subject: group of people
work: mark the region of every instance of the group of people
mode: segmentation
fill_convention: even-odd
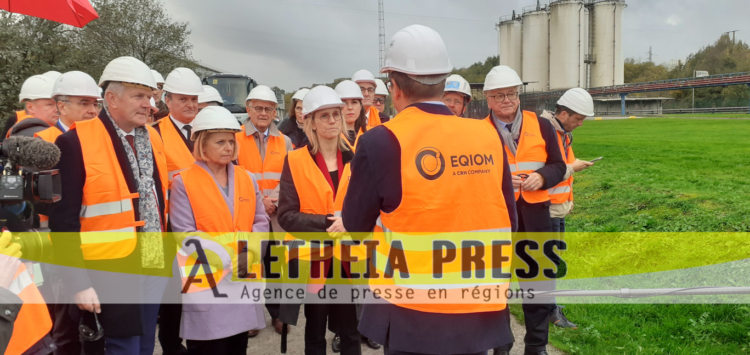
[[[262,302],[237,304],[212,303],[213,291],[190,283],[197,247],[239,255],[264,276],[272,267],[274,244],[236,243],[246,233],[270,233],[288,242],[322,234],[336,238],[353,232],[373,233],[388,247],[389,232],[429,239],[431,233],[488,231],[509,232],[565,232],[565,217],[573,207],[573,174],[592,165],[573,156],[571,132],[593,113],[592,97],[583,89],[571,89],[558,101],[556,110],[540,116],[520,109],[519,96],[523,83],[517,73],[505,65],[492,68],[482,89],[491,113],[484,119],[462,118],[473,95],[469,82],[454,74],[444,41],[436,31],[416,24],[396,32],[386,53],[385,83],[364,69],[334,87],[319,86],[295,92],[288,117],[276,126],[277,97],[267,85],[255,86],[246,98],[247,120],[242,126],[223,105],[222,96],[186,67],[173,70],[165,79],[136,58],[120,57],[109,62],[97,83],[85,72],[47,73],[29,78],[21,89],[20,101],[26,106],[9,119],[5,135],[28,134],[56,144],[61,154],[58,167],[63,187],[62,199],[39,212],[39,227],[49,226],[56,264],[73,267],[54,277],[63,285],[48,302],[49,312],[25,312],[35,317],[33,331],[15,326],[8,353],[21,353],[41,344],[58,354],[149,354],[154,352],[157,327],[163,354],[246,354],[249,340],[266,326]],[[392,301],[377,304],[264,303],[275,331],[285,340],[304,305],[304,354],[326,354],[326,330],[334,331],[333,351],[348,355],[361,354],[360,344],[392,354],[509,354],[513,341],[507,304],[417,305]],[[524,303],[526,354],[546,354],[549,323],[575,328],[551,299],[548,304]],[[429,146],[435,159],[470,153],[492,154],[494,161],[482,174],[453,174],[457,167],[444,162],[435,169],[414,161]],[[312,273],[310,256],[301,251],[284,261],[306,279]],[[228,273],[215,280],[223,291],[247,286]],[[125,292],[142,296],[140,303],[114,302]],[[397,113],[392,119],[383,112],[388,94]],[[325,274],[333,271],[338,254],[323,262]],[[203,232],[202,239],[165,237]],[[162,302],[170,293],[190,302]],[[308,280],[307,293],[315,293],[322,285]],[[14,282],[28,272],[19,265]],[[0,252],[11,247],[0,237]],[[112,271],[127,272],[130,276],[112,277]],[[15,292],[23,300],[31,292]]]

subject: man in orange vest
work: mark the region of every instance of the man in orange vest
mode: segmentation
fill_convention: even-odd
[[[237,141],[240,147],[238,163],[255,176],[264,197],[263,202],[265,210],[271,221],[271,231],[275,234],[282,236],[284,231],[279,225],[277,211],[279,192],[279,184],[284,161],[288,153],[294,149],[290,138],[282,134],[274,122],[277,112],[278,105],[276,95],[270,87],[263,85],[259,85],[251,90],[246,100],[246,108],[249,118],[243,126],[243,130],[237,133]],[[272,324],[276,332],[282,334],[283,324],[279,319],[280,306],[266,301],[266,307],[272,319]],[[265,269],[270,271],[271,263],[271,248],[269,243],[266,248],[263,260]]]
[[[359,85],[363,96],[362,104],[365,110],[367,119],[367,128],[369,129],[377,126],[381,124],[380,116],[378,110],[374,105],[375,94],[376,94],[377,83],[372,73],[365,68],[354,73],[351,80]]]
[[[19,100],[24,106],[24,110],[17,111],[12,115],[6,119],[6,121],[2,136],[7,138],[15,125],[29,118],[36,118],[51,126],[55,124],[59,118],[59,114],[52,96],[52,92],[55,80],[47,75],[34,75],[26,80],[22,86],[19,96]]]
[[[595,163],[576,159],[572,146],[573,139],[572,131],[583,124],[584,118],[594,115],[594,105],[592,97],[585,89],[575,88],[567,91],[557,103],[555,114],[545,110],[541,116],[548,119],[555,129],[557,134],[560,151],[565,159],[567,166],[566,173],[562,182],[548,191],[551,201],[550,212],[553,232],[565,233],[565,217],[573,210],[573,174],[586,169]],[[577,329],[577,325],[569,321],[562,311],[563,307],[555,305],[549,321],[557,327]]]
[[[390,249],[387,235],[397,234],[403,240],[403,253],[413,253],[413,258],[406,257],[410,269],[432,265],[423,250],[405,246],[438,240],[442,234],[424,233],[454,233],[478,238],[477,231],[492,232],[494,236],[508,238],[515,225],[515,207],[510,170],[502,148],[502,141],[487,122],[456,117],[441,101],[446,80],[453,68],[443,41],[438,33],[426,26],[412,25],[394,34],[386,55],[386,66],[381,71],[389,74],[388,84],[397,116],[386,124],[373,128],[361,137],[351,165],[352,174],[342,211],[344,228],[350,232],[375,232],[372,238],[380,238],[379,255],[381,247]],[[415,304],[393,300],[382,304],[365,303],[359,324],[360,333],[384,346],[385,354],[486,354],[489,349],[513,343],[509,327],[509,313],[504,298],[490,304],[467,303],[459,304],[448,299],[441,303]],[[393,285],[418,294],[424,294],[424,288],[412,287],[407,278],[406,285]],[[476,166],[460,165],[459,156],[476,158]],[[394,278],[376,278],[369,282],[393,282]],[[490,287],[504,287],[508,282],[499,280]],[[451,292],[461,291],[450,285]],[[460,265],[454,265],[454,269],[462,270]],[[378,274],[385,272],[378,267]]]
[[[198,112],[198,96],[204,93],[200,78],[191,70],[187,68],[176,68],[168,75],[164,84],[165,102],[170,112],[169,116],[162,119],[154,127],[160,134],[164,142],[165,147],[169,180],[171,181],[175,175],[191,166],[195,160],[192,155],[193,143],[190,139],[192,128],[191,124]]]
[[[99,82],[104,89],[104,108],[95,119],[77,122],[55,141],[62,154],[58,166],[66,197],[55,204],[50,215],[51,238],[57,263],[72,267],[60,277],[82,313],[83,320],[95,331],[94,311],[103,329],[105,354],[152,354],[155,343],[157,314],[167,278],[145,275],[171,275],[171,259],[176,247],[162,233],[166,231],[167,173],[165,149],[159,134],[147,124],[152,89],[157,87],[149,68],[142,62],[131,57],[121,57],[113,60],[105,68]]]
[[[505,149],[513,176],[514,191],[518,216],[519,232],[552,232],[549,208],[550,202],[548,190],[562,181],[565,173],[565,165],[558,147],[557,135],[548,120],[539,118],[532,112],[521,110],[519,96],[523,83],[517,73],[508,66],[497,66],[490,71],[485,80],[484,91],[491,113],[486,120],[493,124],[498,135],[502,137],[505,143]],[[525,343],[525,354],[547,355],[546,346],[548,342],[548,323],[553,304],[531,304],[523,303],[526,330]],[[511,351],[510,347],[495,348],[495,354]],[[553,288],[555,283],[550,283],[543,286]]]
[[[53,87],[52,95],[59,113],[60,118],[53,126],[43,131],[36,133],[35,136],[43,139],[53,144],[57,137],[69,130],[73,123],[94,118],[99,114],[101,97],[99,93],[99,89],[94,79],[88,74],[78,71],[72,71],[61,75],[55,83]]]

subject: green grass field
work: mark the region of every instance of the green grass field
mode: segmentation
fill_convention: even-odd
[[[689,113],[687,114],[679,114],[665,115],[664,118],[750,118],[750,114],[746,113]]]
[[[750,138],[750,120],[663,119],[586,121],[584,126],[575,131],[574,149],[578,159],[592,159],[604,155],[603,160],[590,169],[576,175],[574,212],[568,218],[568,232],[750,232]],[[750,354],[750,305],[649,305],[570,305],[564,310],[569,319],[579,325],[579,330],[551,330],[550,343],[571,354]],[[606,257],[614,258],[631,250],[612,250]],[[521,305],[511,305],[511,311],[522,319]],[[726,248],[748,247],[749,240],[741,245],[733,245]]]

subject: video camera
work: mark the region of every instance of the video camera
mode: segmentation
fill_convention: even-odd
[[[34,217],[33,210],[27,202],[33,204],[58,202],[61,198],[61,181],[58,169],[52,169],[60,159],[60,152],[57,146],[41,139],[21,136],[13,136],[4,140],[0,145],[0,168],[3,172],[0,176],[0,223],[3,229],[16,233],[13,237],[12,242],[20,244],[25,257],[36,261],[51,254],[51,244],[45,233],[41,233],[32,229]],[[20,206],[21,212],[17,210]]]
[[[0,205],[17,204],[26,201],[34,203],[53,203],[59,201],[61,197],[61,181],[58,169],[52,169],[60,159],[60,151],[55,145],[38,138],[34,138],[19,136],[13,136],[4,140],[0,145],[0,164],[2,168],[2,175],[0,175]]]

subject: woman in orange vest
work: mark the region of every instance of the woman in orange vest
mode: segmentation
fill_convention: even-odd
[[[367,119],[362,101],[363,101],[363,95],[358,85],[350,80],[345,80],[338,84],[335,89],[340,98],[345,105],[342,109],[342,114],[344,117],[344,122],[345,128],[344,135],[349,143],[350,147],[355,148],[357,139],[367,131]]]
[[[262,204],[262,196],[255,178],[244,169],[236,168],[231,162],[237,159],[238,149],[235,133],[240,131],[239,124],[231,113],[223,107],[211,106],[203,109],[194,119],[191,140],[195,141],[193,155],[196,161],[192,166],[176,175],[172,183],[170,203],[170,219],[173,231],[186,238],[181,240],[177,258],[183,282],[183,304],[180,337],[186,339],[188,352],[192,354],[246,354],[248,331],[265,328],[265,324],[262,304],[248,302],[230,298],[226,304],[216,304],[215,291],[237,297],[243,293],[261,289],[259,282],[232,282],[234,259],[245,257],[238,248],[238,239],[252,232],[268,233],[269,221]],[[251,270],[258,275],[260,271],[257,261],[261,261],[260,245],[256,245],[251,241],[247,246],[248,265],[252,265]],[[206,273],[204,268],[198,265],[199,275],[193,267],[201,257],[211,265],[211,273]],[[213,253],[200,254],[196,245],[190,240],[198,240],[202,249]],[[222,263],[215,264],[210,255],[219,255]],[[202,232],[198,238],[192,232]]]
[[[306,116],[304,130],[311,143],[306,149],[299,149],[289,153],[283,166],[279,204],[279,224],[289,233],[286,239],[306,239],[305,247],[300,247],[296,257],[292,252],[289,258],[289,270],[299,270],[300,279],[307,281],[305,298],[313,298],[324,286],[325,276],[331,275],[340,263],[322,247],[318,253],[323,252],[323,257],[311,255],[310,240],[330,240],[328,232],[335,239],[335,234],[346,233],[339,213],[348,185],[349,169],[348,164],[354,156],[342,136],[344,127],[341,109],[344,105],[335,91],[329,87],[319,86],[310,90],[303,101],[303,112]],[[305,354],[326,354],[326,325],[341,335],[341,352],[345,355],[360,355],[360,335],[357,330],[357,312],[354,304],[335,304],[305,303],[304,310],[306,319],[305,334]],[[280,318],[285,324],[296,324],[300,304],[282,304]],[[323,272],[313,272],[311,267],[313,259],[317,268]]]

